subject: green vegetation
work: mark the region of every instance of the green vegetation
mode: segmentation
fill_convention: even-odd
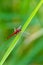
[[[0,65],[3,65],[1,64],[6,65],[28,65],[32,64],[30,65],[34,64],[38,65],[37,64],[41,65],[42,64],[43,65],[43,7],[42,3],[43,5],[43,0],[36,0],[38,1],[34,0],[29,0],[31,1],[27,0],[15,0],[17,1],[13,0],[1,0],[0,3]],[[7,37],[14,32],[14,29],[18,28],[21,24],[22,27],[21,32],[18,34],[14,36],[7,40]],[[28,35],[23,33],[24,32],[30,33]]]

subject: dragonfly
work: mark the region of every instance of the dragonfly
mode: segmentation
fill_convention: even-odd
[[[8,39],[12,37],[20,32],[22,28],[21,24],[17,29],[14,29],[14,32],[10,35],[6,38]],[[28,32],[24,32],[23,36],[27,35],[29,35],[29,33]],[[25,34],[26,35],[24,35],[24,34]]]

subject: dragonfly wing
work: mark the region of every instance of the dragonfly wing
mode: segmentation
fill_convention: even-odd
[[[17,28],[20,29],[21,29],[21,25]]]
[[[24,37],[26,37],[30,35],[30,32],[26,32],[26,30],[23,34]]]

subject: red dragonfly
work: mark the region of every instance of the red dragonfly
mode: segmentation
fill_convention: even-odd
[[[8,39],[17,34],[21,31],[21,26],[20,26],[15,30],[14,31],[10,36],[7,37],[7,39]],[[30,34],[28,32],[24,32],[23,36],[27,36]],[[25,34],[26,35],[24,35],[24,34]]]
[[[21,26],[20,26],[15,30],[14,31],[12,34],[7,37],[7,39],[8,39],[17,34],[21,31]]]

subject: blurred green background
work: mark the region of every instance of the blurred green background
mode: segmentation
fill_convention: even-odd
[[[23,34],[22,37],[18,43],[13,50],[9,56],[6,60],[4,64],[2,65],[36,65],[34,64],[39,65],[43,65],[43,4],[37,13],[34,17],[29,25],[25,31],[26,32],[29,34]],[[2,58],[8,48],[11,44],[12,40],[16,37],[16,35],[7,40],[7,37],[15,31],[13,30],[17,28],[21,25],[22,27],[26,21],[31,14],[34,9],[40,1],[41,0],[0,0],[0,62]]]

